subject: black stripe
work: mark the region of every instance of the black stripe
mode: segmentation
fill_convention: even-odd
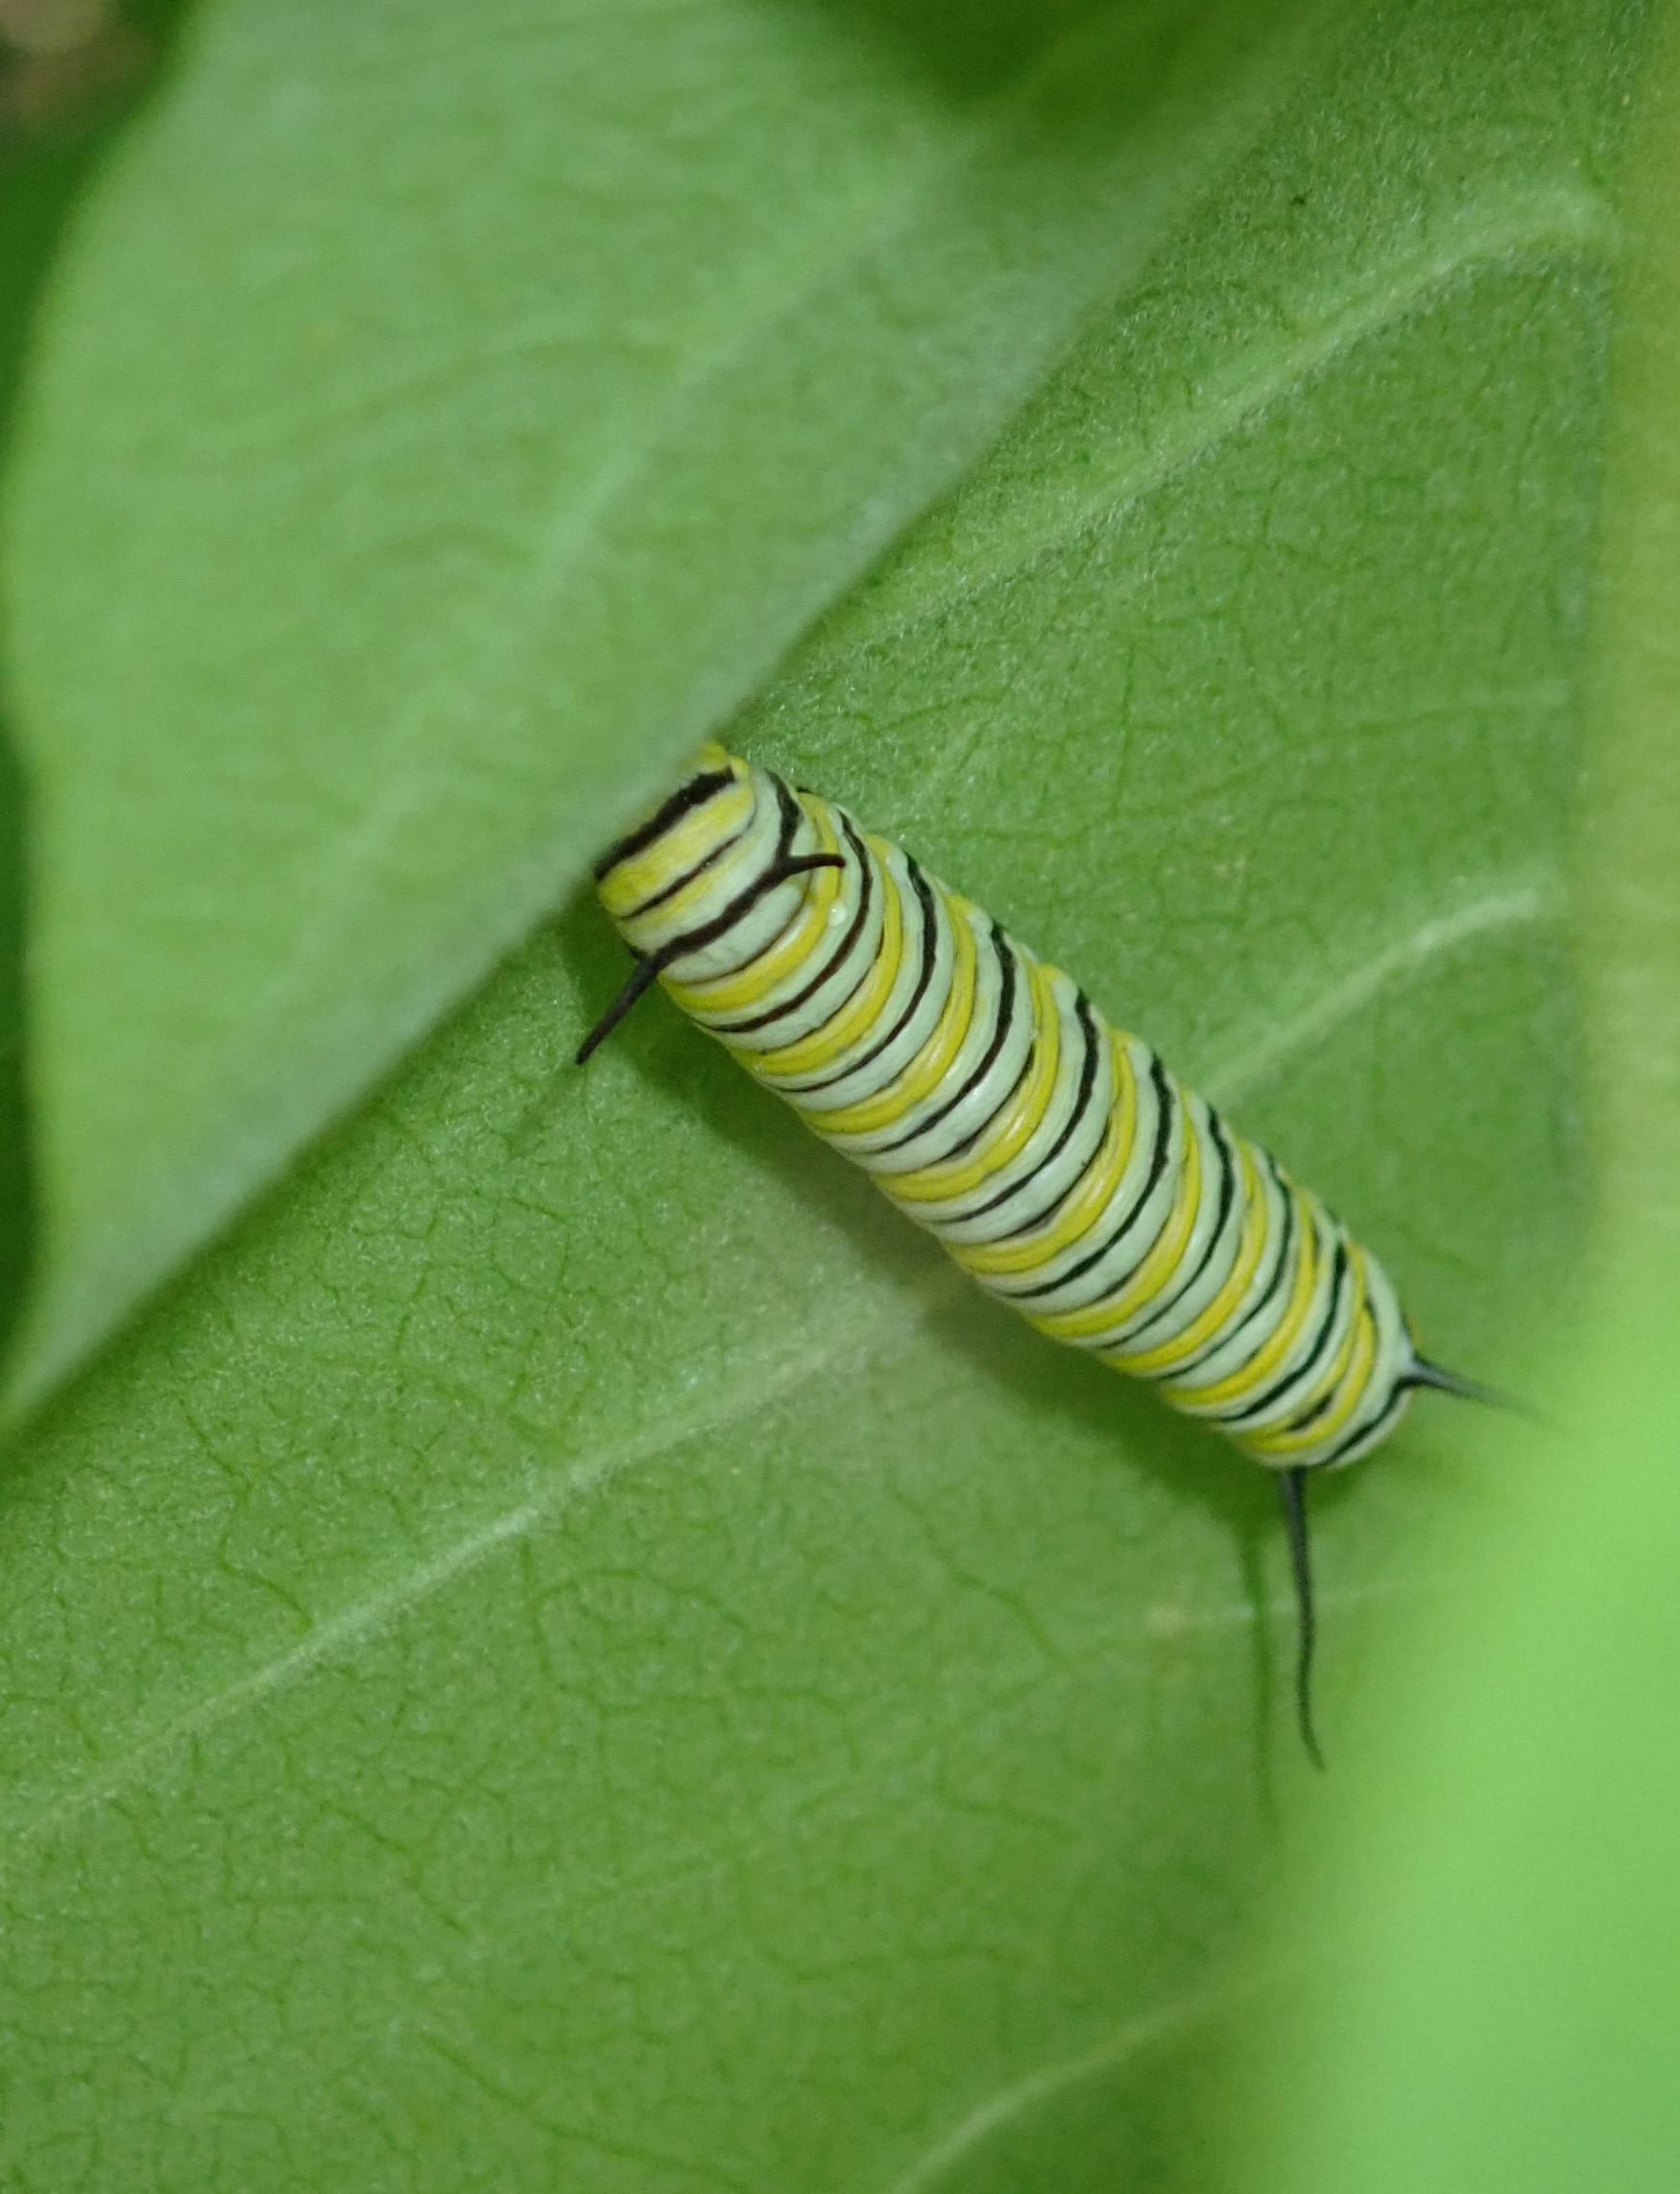
[[[1383,1428],[1402,1409],[1408,1389],[1404,1384],[1397,1381],[1387,1401],[1375,1416],[1363,1425],[1349,1432],[1329,1456],[1308,1467],[1315,1470],[1332,1467],[1354,1448],[1379,1435]]]
[[[1284,1213],[1275,1263],[1258,1296],[1234,1326],[1214,1335],[1192,1358],[1160,1376],[1173,1383],[1188,1376],[1236,1339],[1242,1330],[1260,1317],[1277,1295],[1287,1271],[1289,1249],[1294,1237],[1296,1214],[1295,1195],[1291,1184],[1284,1177],[1268,1152],[1257,1151],[1282,1199]],[[1247,1358],[1225,1376],[1236,1377],[1262,1343],[1258,1342]]]
[[[843,832],[857,856],[861,878],[858,904],[843,939],[819,973],[790,999],[749,1019],[708,1025],[708,1032],[726,1041],[739,1035],[758,1032],[804,1006],[842,963],[863,929],[873,899],[874,881],[873,864],[850,819],[842,812],[839,817]],[[867,979],[875,963],[872,959],[846,999],[838,1001],[821,1027],[827,1027]]]
[[[973,1129],[947,1147],[933,1163],[947,1165],[972,1150],[990,1131],[999,1118],[1015,1100],[1033,1073],[1040,1041],[1036,1033],[1028,1044],[1020,1070],[1015,1079],[1001,1095],[993,1109]],[[960,1216],[965,1221],[975,1215],[968,1213]]]
[[[1066,1188],[1057,1192],[1033,1214],[990,1239],[998,1242],[1020,1240],[1051,1222],[1068,1199],[1075,1193],[1086,1175],[1100,1159],[1113,1119],[1113,1096],[1117,1093],[1112,1093],[1110,1109],[1099,1115],[1099,1131],[1091,1152],[1081,1166],[1073,1181]],[[1132,1071],[1128,1059],[1128,1072]]]
[[[1203,1276],[1222,1238],[1236,1195],[1236,1168],[1223,1121],[1217,1112],[1209,1107],[1209,1127],[1220,1156],[1221,1171],[1220,1199],[1216,1220],[1193,1269],[1164,1304],[1125,1336],[1124,1346],[1129,1350],[1136,1347],[1142,1335],[1173,1310]]]
[[[1345,1371],[1343,1377],[1332,1382],[1322,1396],[1307,1410],[1291,1418],[1278,1430],[1290,1434],[1297,1434],[1306,1430],[1318,1418],[1326,1412],[1336,1398],[1346,1377]],[[1368,1305],[1362,1303],[1355,1313],[1355,1326],[1361,1320],[1372,1322]]]
[[[905,857],[923,915],[923,959],[911,995],[890,1028],[859,1057],[813,1080],[778,1084],[778,1094],[791,1099],[828,1090],[866,1068],[898,1039],[914,1016],[928,990],[938,960],[938,913],[931,885],[913,859]]]
[[[1346,1237],[1338,1231],[1336,1248],[1332,1266],[1332,1280],[1324,1318],[1301,1363],[1279,1379],[1253,1401],[1244,1403],[1235,1413],[1216,1413],[1212,1420],[1228,1431],[1239,1427],[1282,1399],[1291,1387],[1319,1370],[1319,1359],[1325,1354],[1340,1309],[1343,1286],[1351,1269]]]
[[[1019,977],[1016,956],[1000,927],[993,922],[991,939],[1001,974],[995,1029],[980,1060],[951,1097],[924,1121],[891,1143],[877,1146],[869,1153],[871,1161],[904,1147],[934,1128],[981,1085],[1002,1050],[1013,1020]],[[936,1155],[924,1162],[930,1164],[941,1162]],[[890,1180],[881,1184],[890,1189]],[[962,1041],[968,1041],[966,1029]]]
[[[612,845],[595,865],[592,872],[597,880],[603,880],[616,864],[645,850],[694,808],[698,808],[739,782],[732,771],[697,773],[666,800],[648,820],[632,832]]]
[[[722,938],[759,900],[787,880],[781,872],[804,814],[781,781],[773,779],[781,811],[781,823],[775,854],[758,877],[732,899],[718,916],[689,931],[683,932],[660,948],[659,958],[665,967]],[[749,961],[719,972],[714,979],[721,980],[738,973]],[[750,957],[760,957],[762,947]]]
[[[1013,1305],[1062,1290],[1081,1278],[1116,1248],[1136,1223],[1165,1170],[1169,1154],[1177,1102],[1173,1090],[1160,1056],[1152,1056],[1151,1077],[1159,1106],[1156,1140],[1146,1178],[1127,1213],[1106,1239],[1067,1271],[1057,1277],[1022,1290],[1008,1289],[1006,1297]],[[1140,1257],[1128,1275],[1113,1284],[1115,1288],[1125,1286],[1142,1261]],[[1170,1223],[1170,1205],[1163,1225]]]
[[[687,870],[638,904],[615,915],[614,920],[621,925],[634,921],[654,911],[670,900],[701,875],[720,862],[724,856],[739,845],[752,827],[753,817],[751,813],[739,830],[704,856]]]
[[[1084,1038],[1085,1053],[1071,1114],[1048,1149],[1016,1181],[972,1211],[961,1215],[961,1223],[965,1225],[995,1211],[1015,1197],[1061,1155],[1077,1129],[1091,1102],[1095,1084],[1100,1047],[1093,1010],[1082,992],[1076,996],[1076,1018]],[[991,1239],[1007,1241],[1015,1233],[1031,1231],[1063,1199],[1059,1195],[1051,1204],[1015,1229]]]

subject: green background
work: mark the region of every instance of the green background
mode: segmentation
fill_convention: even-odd
[[[1083,2189],[1349,2183],[1293,2146],[1387,2124],[1354,2061],[1428,2065],[1428,2046],[1289,2009],[1393,1877],[1378,1826],[1426,1816],[1464,1716],[1511,1712],[1475,1648],[1420,1661],[1416,1648],[1616,1591],[1612,1561],[1574,1583],[1523,1512],[1575,1483],[1442,1402],[1317,1505],[1329,1793],[1304,1768],[1288,1718],[1289,1599],[1268,1485],[1143,1396],[1010,1322],[659,1001],[579,1076],[569,1056],[623,966],[580,881],[597,847],[708,730],[824,788],[1004,918],[1317,1184],[1384,1257],[1439,1357],[1537,1388],[1666,1193],[1672,1132],[1671,363],[1669,23],[1625,0],[958,5],[954,0],[684,0],[682,7],[226,0],[148,19],[155,62],[121,112],[18,134],[7,291],[18,300],[0,546],[5,686],[21,785],[5,971],[20,1031],[0,1165],[15,1208],[10,1457],[0,1511],[0,2159],[21,2188]],[[1658,1436],[1609,1412],[1580,1483],[1637,1470]],[[1587,1380],[1566,1410],[1640,1389],[1639,1359]],[[1327,1839],[1348,1853],[1346,1893],[1303,1894]],[[1568,1866],[1522,1912],[1568,1910]]]

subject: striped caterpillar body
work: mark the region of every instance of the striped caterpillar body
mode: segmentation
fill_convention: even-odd
[[[1389,1277],[1315,1196],[1174,1079],[1145,1043],[1110,1025],[1078,987],[890,842],[862,831],[843,809],[712,745],[704,749],[680,787],[596,865],[601,900],[637,959],[632,978],[578,1053],[582,1062],[656,978],[676,1003],[937,1239],[966,1270],[1042,1331],[1155,1386],[1171,1406],[1212,1426],[1279,1477],[1301,1616],[1298,1698],[1304,1740],[1315,1761],[1308,1686],[1314,1627],[1304,1490],[1307,1473],[1349,1463],[1393,1433],[1421,1385],[1495,1399],[1422,1357]]]

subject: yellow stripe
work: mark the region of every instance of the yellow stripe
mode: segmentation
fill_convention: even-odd
[[[1109,1124],[1093,1160],[1065,1200],[1059,1217],[1047,1232],[1034,1234],[1023,1242],[971,1245],[948,1242],[947,1248],[968,1270],[978,1275],[1026,1272],[1044,1263],[1077,1241],[1108,1207],[1132,1157],[1137,1128],[1137,1083],[1123,1040],[1110,1032],[1111,1054],[1118,1097],[1117,1110],[1112,1102]]]
[[[1229,1277],[1196,1317],[1182,1333],[1144,1351],[1107,1353],[1103,1361],[1134,1376],[1145,1376],[1168,1368],[1192,1355],[1211,1338],[1242,1299],[1264,1252],[1268,1208],[1263,1184],[1246,1141],[1236,1139],[1244,1175],[1245,1215],[1236,1263]]]
[[[858,990],[824,1024],[802,1038],[774,1050],[756,1055],[744,1050],[737,1053],[756,1073],[766,1080],[804,1075],[829,1065],[871,1028],[887,1002],[902,964],[902,898],[884,863],[893,849],[872,836],[866,842],[880,861],[885,902],[882,928],[874,964]]]
[[[815,1131],[829,1137],[870,1132],[895,1123],[932,1091],[947,1074],[972,1026],[976,980],[976,942],[971,916],[977,910],[957,894],[943,895],[953,936],[953,968],[949,994],[932,1033],[899,1075],[875,1096],[837,1111],[811,1110],[806,1116]]]
[[[731,871],[754,856],[750,842],[736,842],[720,859],[702,866],[708,849],[707,839],[715,835],[719,848],[729,843],[734,819],[724,811],[733,805],[733,795],[722,795],[679,824],[660,841],[669,877],[683,875],[687,868],[697,869],[687,882],[652,909],[652,918],[675,932],[685,927],[691,914],[714,898],[726,904],[736,887],[731,880]],[[637,900],[618,914],[621,921],[636,920]],[[752,786],[743,786],[751,810]],[[600,896],[608,898],[607,884],[603,883]],[[623,871],[611,872],[615,880]]]
[[[881,1185],[900,1203],[949,1198],[979,1187],[1020,1153],[1042,1122],[1054,1091],[1060,1060],[1060,1016],[1052,989],[1053,970],[1035,962],[1029,968],[1035,1032],[1033,1065],[1007,1110],[999,1116],[983,1145],[970,1158],[929,1166],[913,1172],[884,1177]]]
[[[1071,1339],[1097,1334],[1134,1314],[1164,1286],[1182,1260],[1200,1207],[1202,1179],[1201,1138],[1195,1131],[1188,1099],[1180,1098],[1179,1115],[1182,1123],[1181,1176],[1167,1218],[1149,1251],[1119,1293],[1080,1309],[1029,1316],[1028,1322],[1053,1338]]]
[[[798,879],[806,888],[798,912],[780,935],[742,968],[715,980],[687,986],[660,978],[671,999],[684,1011],[696,1016],[730,1012],[757,1003],[809,954],[828,928],[828,915],[839,889],[842,870],[826,866]],[[822,852],[839,851],[825,804],[800,803],[816,830]]]
[[[1294,1345],[1310,1311],[1318,1271],[1317,1233],[1306,1196],[1291,1181],[1285,1191],[1296,1199],[1300,1261],[1289,1302],[1276,1331],[1255,1359],[1212,1386],[1165,1386],[1161,1389],[1167,1398],[1194,1408],[1218,1407],[1243,1396],[1260,1386]]]
[[[1349,1331],[1332,1365],[1290,1413],[1297,1418],[1346,1377],[1349,1390],[1340,1405],[1298,1433],[1287,1429],[1238,1435],[1247,1451],[1256,1458],[1289,1457],[1333,1438],[1351,1417],[1363,1397],[1375,1351],[1375,1322],[1368,1314],[1364,1294],[1365,1270],[1363,1253],[1354,1244],[1356,1302]]]
[[[742,782],[680,818],[643,850],[616,864],[599,882],[599,900],[615,920],[626,920],[644,903],[703,858],[708,851],[745,825],[753,810],[756,794],[751,782]],[[713,880],[709,874],[697,881],[708,888]]]

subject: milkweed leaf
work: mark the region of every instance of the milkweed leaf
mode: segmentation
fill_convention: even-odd
[[[580,1076],[568,1061],[624,965],[575,879],[702,722],[837,797],[996,911],[1319,1185],[1393,1266],[1432,1348],[1490,1379],[1575,1266],[1583,1175],[1565,928],[1618,210],[1611,184],[1643,21],[1612,1],[1148,12],[999,9],[995,63],[964,61],[964,10],[700,0],[680,10],[213,11],[146,136],[108,175],[38,346],[5,546],[23,745],[39,808],[34,1007],[46,1272],[21,1377],[36,1410],[0,1501],[0,2158],[20,2185],[634,2189],[1206,2186],[1199,2074],[1212,2033],[1265,2028],[1245,1924],[1307,1795],[1286,1707],[1289,1603],[1267,1486],[1140,1394],[1012,1324],[657,1001]],[[1442,1589],[1430,1520],[1476,1495],[1449,1402],[1320,1505],[1324,1734],[1333,1778],[1374,1609]],[[1032,85],[1109,34],[1139,40],[1123,132],[1018,128]],[[577,521],[611,539],[565,620],[537,580]],[[717,413],[701,358],[750,373]],[[558,451],[607,501],[557,494]]]

